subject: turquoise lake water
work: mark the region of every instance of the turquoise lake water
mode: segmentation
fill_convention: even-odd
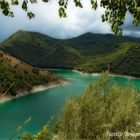
[[[92,83],[96,83],[100,76],[82,75],[80,74],[72,71],[64,70],[54,70],[55,71],[52,71],[58,75],[70,80],[69,84],[67,85],[55,88],[40,92],[37,93],[39,94],[34,94],[18,99],[2,104],[0,104],[0,140],[8,140],[9,138],[14,132],[18,126],[28,118],[32,116],[32,120],[13,138],[13,140],[16,140],[18,136],[21,132],[22,133],[26,131],[30,133],[34,134],[38,131],[43,127],[43,125],[47,124],[48,120],[53,116],[55,116],[60,113],[63,107],[66,103],[67,98],[71,97],[75,97],[83,94],[85,90],[91,82]],[[118,84],[122,85],[122,86],[127,84],[128,82],[133,84],[139,91],[140,89],[140,80],[136,79],[131,79],[119,77],[113,77],[113,78]]]

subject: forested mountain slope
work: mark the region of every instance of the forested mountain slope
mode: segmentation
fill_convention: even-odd
[[[77,69],[81,71],[90,73],[97,72],[101,72],[107,70],[108,70],[113,73],[120,74],[136,76],[140,77],[140,43],[132,43],[128,42],[126,43],[122,43],[120,47],[111,53],[110,53],[106,55],[101,56],[103,57],[99,57],[90,60],[85,63],[81,64]]]
[[[75,38],[67,39],[64,40],[51,38],[51,37],[34,32],[18,31],[5,41],[1,43],[0,49],[25,62],[33,66],[47,68],[58,68],[73,69],[77,69],[86,72],[100,72],[109,68],[111,72],[115,73],[131,75],[136,76],[140,76],[140,72],[139,68],[140,64],[140,56],[139,58],[140,50],[140,39],[131,37],[123,36],[117,36],[110,34],[97,34],[87,33]]]
[[[18,91],[21,90],[27,90],[29,91],[33,88],[31,87],[42,84],[46,84],[46,83],[58,80],[58,77],[55,76],[46,70],[42,70],[37,68],[35,68],[13,57],[8,54],[4,53],[5,52],[0,51],[0,94],[5,94],[14,95],[18,94]]]

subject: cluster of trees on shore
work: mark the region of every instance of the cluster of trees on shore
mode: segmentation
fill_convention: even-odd
[[[42,84],[47,84],[45,83],[51,82],[59,79],[55,76],[46,70],[42,71],[40,69],[36,68],[35,68],[20,61],[7,54],[3,53],[5,52],[0,51],[0,93],[6,95],[6,94],[11,95],[17,96],[19,90],[23,91],[24,90],[30,91],[32,88],[34,86]]]
[[[57,124],[53,130],[46,126],[36,135],[32,136],[31,134],[26,133],[21,136],[21,140],[48,140],[52,139],[59,140],[70,140],[68,139],[77,140],[83,139],[88,140],[97,140],[102,139],[107,140],[132,139],[136,139],[136,140],[140,138],[140,136],[135,137],[129,137],[125,136],[126,131],[128,133],[136,134],[140,132],[140,127],[138,124],[140,120],[139,116],[140,112],[139,108],[140,106],[140,97],[137,90],[133,87],[129,85],[125,87],[119,86],[112,81],[105,72],[100,79],[97,84],[93,85],[94,84],[90,84],[84,95],[75,99],[69,99],[69,100],[66,106],[63,110],[61,117]],[[117,133],[123,134],[118,138]]]

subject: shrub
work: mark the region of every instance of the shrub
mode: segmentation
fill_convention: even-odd
[[[39,74],[39,69],[37,68],[32,68],[32,72],[36,74]]]
[[[4,54],[1,50],[0,52],[0,57],[3,57],[4,55]]]
[[[111,80],[104,74],[101,78],[101,80],[95,85],[90,85],[86,92],[83,96],[79,97],[75,100],[74,99],[70,99],[64,109],[60,122],[58,136],[62,139],[71,139],[75,140],[86,139],[90,140],[107,139],[107,140],[112,139],[118,139],[118,137],[110,137],[106,134],[111,133],[117,133],[119,132],[123,134],[126,132],[135,133],[137,129],[137,123],[139,115],[138,102],[139,99],[137,91],[132,87],[131,86],[123,87],[117,85],[111,82]],[[122,134],[122,138],[126,137]]]

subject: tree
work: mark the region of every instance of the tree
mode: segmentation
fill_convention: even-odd
[[[106,9],[105,12],[102,16],[102,21],[104,22],[108,22],[111,26],[112,30],[114,33],[119,35],[122,34],[122,26],[124,23],[126,17],[126,13],[130,13],[133,17],[133,19],[132,23],[136,26],[138,26],[140,22],[140,0],[100,0],[100,6]],[[5,16],[8,16],[13,17],[14,15],[13,11],[11,11],[11,5],[15,5],[15,6],[19,5],[19,0],[9,0],[12,2],[10,2],[7,0],[0,0],[0,8],[2,12]],[[66,14],[67,7],[69,3],[69,0],[58,0],[59,8],[59,16],[62,17],[67,17],[67,12]],[[30,19],[35,17],[35,14],[28,10],[28,4],[30,3],[32,4],[37,3],[37,0],[23,0],[22,3],[22,8],[27,14],[27,15],[29,18]],[[98,8],[98,4],[97,0],[90,0],[92,8],[95,10]],[[83,6],[81,1],[79,0],[73,0],[73,3],[74,1],[76,7],[78,7],[82,8]],[[42,0],[43,2],[47,3],[51,0]]]
[[[104,75],[102,76],[100,81],[95,85],[90,85],[86,92],[83,96],[77,98],[76,100],[72,99],[69,100],[66,107],[64,109],[61,120],[60,121],[60,127],[58,133],[58,137],[61,139],[71,139],[75,140],[80,139],[96,140],[101,139],[106,139],[110,140],[111,139],[115,140],[122,139],[126,139],[125,134],[126,132],[133,133],[138,133],[137,123],[139,120],[139,116],[138,101],[139,99],[138,94],[136,90],[130,86],[126,87],[122,87],[112,83],[109,78]],[[111,134],[118,134],[116,133],[121,133],[121,138],[114,136],[110,137]]]

